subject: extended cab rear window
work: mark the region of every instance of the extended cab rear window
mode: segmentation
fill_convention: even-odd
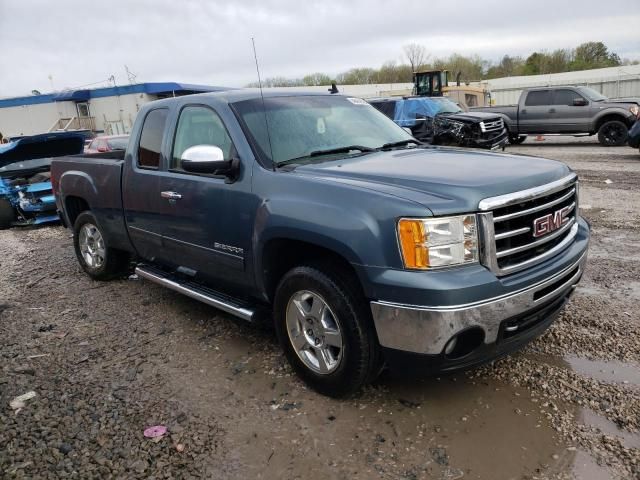
[[[148,113],[144,121],[140,138],[137,155],[137,166],[144,168],[159,168],[160,164],[161,149],[163,136],[168,113],[168,108],[152,110]]]

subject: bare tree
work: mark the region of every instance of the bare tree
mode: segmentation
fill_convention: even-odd
[[[429,57],[424,46],[414,43],[408,44],[403,47],[404,52],[406,57],[410,64],[412,71],[415,72],[423,66],[428,58]]]

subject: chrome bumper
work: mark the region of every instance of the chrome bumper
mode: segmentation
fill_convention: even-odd
[[[371,309],[379,341],[381,346],[409,352],[436,355],[442,353],[448,340],[457,333],[470,327],[480,327],[485,332],[484,343],[489,344],[496,342],[502,322],[508,319],[527,312],[565,294],[576,286],[584,270],[586,259],[586,251],[579,260],[547,280],[521,290],[486,300],[469,304],[449,306],[420,306],[396,304],[382,301],[371,301]]]

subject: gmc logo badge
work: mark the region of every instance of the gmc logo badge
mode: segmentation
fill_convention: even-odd
[[[533,237],[537,238],[550,233],[560,228],[567,223],[569,219],[567,217],[571,210],[572,209],[568,206],[561,209],[534,220],[533,223]]]

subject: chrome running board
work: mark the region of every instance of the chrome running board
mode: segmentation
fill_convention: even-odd
[[[135,267],[135,273],[140,277],[158,284],[180,293],[242,319],[251,322],[255,321],[256,311],[252,308],[238,300],[191,281],[183,280],[178,277],[154,267],[145,264],[141,264]]]

